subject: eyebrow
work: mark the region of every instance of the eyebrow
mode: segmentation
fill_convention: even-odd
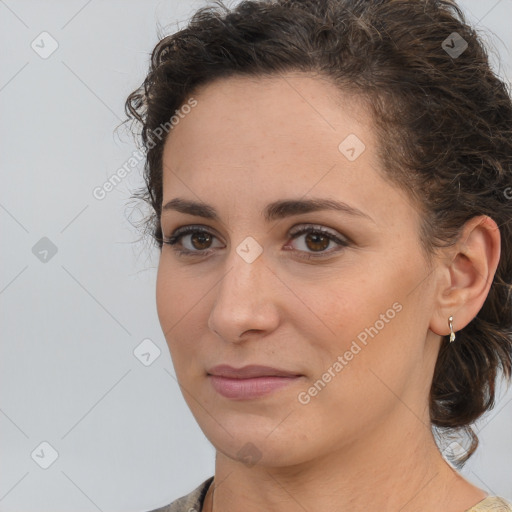
[[[317,199],[279,200],[268,204],[264,210],[263,214],[266,222],[270,222],[274,220],[300,214],[324,210],[330,210],[342,212],[349,215],[364,218],[374,222],[374,220],[366,213],[343,202],[330,199]],[[181,198],[174,198],[165,204],[162,208],[162,212],[173,210],[183,213],[208,219],[219,221],[219,217],[215,209],[211,206],[204,203],[189,200]]]

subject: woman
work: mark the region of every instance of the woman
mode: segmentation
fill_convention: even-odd
[[[142,125],[142,142],[147,151],[145,199],[154,211],[146,223],[161,251],[157,281],[157,309],[183,395],[203,432],[216,449],[215,474],[186,496],[157,511],[378,511],[451,512],[512,509],[502,497],[490,496],[456,472],[472,454],[479,442],[470,425],[493,406],[498,370],[510,381],[512,361],[512,258],[512,103],[505,85],[492,73],[484,47],[454,2],[431,0],[271,0],[242,2],[231,10],[222,5],[200,9],[186,28],[161,40],[153,51],[150,70],[142,86],[127,98],[127,114]]]

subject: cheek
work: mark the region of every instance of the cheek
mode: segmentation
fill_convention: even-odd
[[[164,332],[164,334],[172,321],[173,311],[175,311],[174,307],[176,304],[175,296],[176,292],[176,283],[172,283],[168,277],[169,273],[166,269],[164,264],[161,261],[159,264],[156,282],[156,300],[157,312],[161,326]]]
[[[403,362],[404,344],[411,340],[407,336],[408,319],[406,299],[402,282],[408,269],[401,271],[383,266],[377,269],[367,265],[364,272],[351,272],[333,282],[320,293],[316,293],[313,301],[315,313],[319,314],[330,330],[324,329],[326,336],[317,336],[305,322],[301,330],[308,333],[307,337],[316,345],[313,349],[320,357],[314,369],[315,374],[328,371],[341,355],[342,361],[331,371],[338,375],[345,374],[344,378],[336,381],[347,379],[351,388],[364,389],[366,377],[376,380],[374,375],[368,375],[371,369],[378,373],[395,374]],[[336,383],[332,388],[338,387]]]
[[[168,264],[162,258],[159,264],[156,282],[156,300],[157,312],[162,330],[167,341],[170,347],[172,339],[174,340],[186,321],[188,312],[189,314],[195,303],[191,287],[189,282],[187,286],[186,278],[180,275],[173,266]]]
[[[347,341],[356,337],[380,319],[380,315],[391,309],[398,296],[397,291],[391,287],[394,281],[393,276],[388,276],[381,270],[372,275],[368,272],[352,272],[339,278],[321,293],[315,294],[314,303],[315,312],[319,313],[324,321],[340,340]],[[394,316],[394,311],[390,311],[390,316]]]
[[[193,278],[182,271],[177,271],[176,266],[161,260],[158,269],[156,284],[156,300],[157,312],[163,334],[165,338],[177,373],[182,377],[186,379],[197,359],[197,354],[200,349],[202,336],[204,336],[204,327],[208,321],[208,299],[205,295],[210,287],[205,286],[198,277],[195,284]]]
[[[318,309],[323,311],[324,319],[336,336],[330,336],[328,342],[324,339],[320,341],[324,354],[321,368],[315,368],[315,377],[332,382],[317,402],[327,409],[340,406],[369,418],[378,411],[382,412],[397,401],[390,388],[401,394],[417,360],[417,353],[421,344],[417,342],[418,332],[412,330],[412,318],[416,313],[415,298],[409,294],[411,288],[406,283],[415,282],[414,269],[405,265],[401,269],[394,265],[383,267],[373,270],[369,266],[361,279],[361,273],[354,273],[333,284],[320,301],[316,302]],[[329,372],[337,376],[333,379],[325,373],[323,378],[320,372]]]
[[[190,269],[185,269],[177,264],[170,253],[170,248],[163,248],[159,263],[156,281],[156,295],[157,309],[161,322],[169,323],[171,321],[176,321],[184,316],[202,296],[206,293],[207,287],[197,275],[197,271],[192,265]]]

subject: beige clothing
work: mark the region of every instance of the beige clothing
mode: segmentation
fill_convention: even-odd
[[[156,509],[148,512],[202,512],[203,503],[207,491],[214,477],[212,476],[206,480],[190,493],[174,501],[170,504],[161,508]],[[464,512],[512,512],[512,504],[501,497],[493,496],[489,496]]]

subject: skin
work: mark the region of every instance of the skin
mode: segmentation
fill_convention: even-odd
[[[180,248],[211,250],[209,255],[178,256],[170,244],[162,247],[157,280],[157,310],[184,397],[201,429],[216,449],[215,479],[205,500],[204,511],[212,510],[212,491],[215,486],[213,511],[248,511],[427,511],[462,512],[486,497],[486,493],[459,475],[442,457],[430,431],[428,397],[442,336],[449,334],[448,317],[452,314],[454,331],[464,328],[479,311],[487,295],[499,259],[500,243],[498,226],[488,217],[477,217],[467,222],[459,243],[436,254],[429,268],[419,240],[420,213],[405,192],[384,178],[371,116],[363,103],[324,79],[299,72],[267,78],[229,77],[205,85],[195,93],[197,104],[173,129],[164,146],[163,204],[177,197],[207,203],[218,211],[218,221],[170,210],[163,211],[161,223],[165,239],[183,225],[206,226],[213,237],[206,241],[184,235]],[[298,381],[267,396],[250,400],[231,400],[216,393],[207,376],[208,368],[223,363],[238,367],[256,363],[285,369],[303,375]],[[261,212],[272,200],[311,198],[334,198],[362,211],[368,218],[335,211],[317,211],[266,222]],[[350,347],[359,334],[377,322],[396,302],[402,307],[354,357],[305,405],[297,397],[313,385]],[[297,225],[317,225],[351,241],[345,248],[333,242],[323,244],[324,259],[301,260],[300,255],[315,253],[317,246],[303,234],[294,239],[287,233]],[[356,134],[367,148],[355,161],[349,161],[337,147],[350,134]],[[250,264],[235,250],[250,235],[264,251]],[[245,463],[237,453],[244,445],[256,463]]]

